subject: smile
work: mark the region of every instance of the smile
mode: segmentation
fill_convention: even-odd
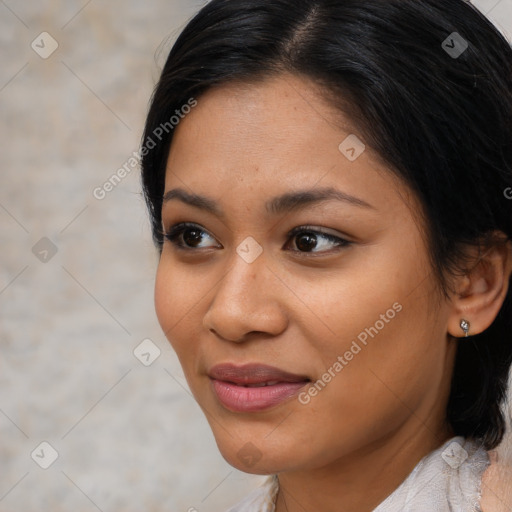
[[[310,379],[304,376],[292,374],[276,368],[259,364],[253,364],[242,366],[238,366],[231,364],[224,364],[213,367],[209,373],[214,394],[218,400],[224,407],[233,412],[256,412],[265,410],[276,406],[299,393],[300,389],[310,382]]]

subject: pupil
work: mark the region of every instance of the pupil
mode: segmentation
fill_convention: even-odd
[[[195,242],[196,243],[200,242],[202,238],[201,232],[199,230],[195,229],[188,229],[183,233],[183,238],[187,245],[193,246]]]
[[[308,233],[302,235],[298,237],[296,245],[301,250],[308,251],[312,249],[316,246],[317,240],[316,234]]]

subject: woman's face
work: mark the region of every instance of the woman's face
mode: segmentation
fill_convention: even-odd
[[[254,85],[232,84],[208,91],[176,129],[168,160],[162,216],[164,229],[168,234],[178,223],[192,223],[165,241],[157,273],[155,297],[158,320],[179,358],[191,390],[206,415],[223,456],[234,466],[244,471],[261,474],[321,467],[379,445],[386,440],[434,437],[441,429],[455,348],[446,335],[450,306],[438,296],[422,230],[411,211],[420,207],[405,187],[390,173],[369,146],[363,147],[339,112],[333,109],[310,81],[290,75],[283,75]],[[198,195],[203,201],[186,201]]]

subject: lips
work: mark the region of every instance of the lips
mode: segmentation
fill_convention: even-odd
[[[234,412],[252,412],[261,411],[275,406],[294,395],[311,380],[307,376],[294,374],[282,370],[271,366],[259,364],[250,364],[239,366],[227,363],[214,366],[208,374],[211,380],[214,393],[223,406]]]

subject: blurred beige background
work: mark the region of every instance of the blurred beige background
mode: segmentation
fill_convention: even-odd
[[[130,157],[138,148],[149,97],[170,44],[190,17],[206,2],[191,0],[110,1],[90,0],[0,0],[0,91],[2,162],[0,197],[0,512],[70,511],[134,512],[173,511],[223,512],[263,480],[231,468],[219,454],[207,422],[190,395],[176,358],[160,330],[153,308],[153,284],[157,260],[140,191],[138,168],[130,164]],[[476,4],[512,39],[512,0],[480,0]],[[116,187],[104,194],[97,191],[123,164],[129,171]]]

